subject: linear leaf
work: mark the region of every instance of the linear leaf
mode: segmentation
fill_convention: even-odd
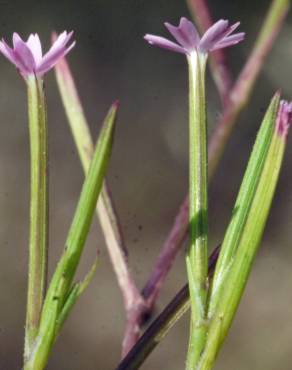
[[[71,286],[84,246],[89,230],[98,198],[104,178],[112,147],[114,130],[118,105],[115,102],[110,109],[106,117],[100,134],[98,139],[93,157],[88,174],[85,180],[65,245],[65,249],[52,278],[46,297],[42,313],[40,327],[34,350],[30,359],[27,365],[27,369],[36,369],[41,370],[46,366],[47,359],[56,336],[57,323],[69,293]]]

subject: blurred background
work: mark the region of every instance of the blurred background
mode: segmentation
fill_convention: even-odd
[[[119,97],[121,105],[113,155],[108,176],[129,250],[131,268],[139,287],[143,286],[187,190],[188,179],[187,98],[187,75],[185,59],[181,56],[151,47],[142,40],[145,33],[167,35],[163,25],[166,20],[176,24],[181,16],[189,16],[185,1],[164,0],[148,1],[143,0],[23,1],[0,1],[1,36],[10,42],[13,31],[17,31],[24,37],[33,32],[38,32],[47,50],[51,31],[74,30],[77,43],[69,57],[93,136],[97,137],[101,122],[110,104]],[[292,255],[291,240],[292,218],[292,143],[290,138],[283,169],[261,248],[237,316],[227,341],[220,355],[215,369],[234,370],[253,369],[264,370],[290,370],[292,361]],[[29,151],[25,84],[12,66],[1,55],[0,62],[0,216],[0,370],[20,370],[22,366],[22,353],[26,297],[29,188]],[[114,369],[118,362],[125,320],[121,297],[105,248],[105,243],[95,218],[80,269],[80,277],[88,270],[98,248],[101,253],[100,264],[95,279],[74,309],[55,347],[48,366],[49,370],[81,370]],[[280,87],[287,100],[292,98],[291,64],[292,58],[292,19],[290,15],[257,82],[251,103],[241,116],[210,188],[210,245],[214,247],[221,242],[260,121],[274,91]],[[83,180],[83,175],[63,110],[53,73],[46,76],[50,143],[50,189],[51,195],[50,218],[50,271],[51,273],[61,252]],[[242,22],[240,29],[248,33],[245,42],[227,51],[233,75],[237,75],[248,55],[269,4],[267,0],[249,2],[245,1],[209,0],[210,6],[215,20],[223,18]],[[163,368],[170,370],[183,369],[188,337],[188,314],[175,327],[142,367],[146,370]],[[178,257],[165,285],[158,303],[156,313],[163,308],[185,281],[184,250]],[[211,132],[220,113],[220,104],[215,87],[208,72],[209,128]]]

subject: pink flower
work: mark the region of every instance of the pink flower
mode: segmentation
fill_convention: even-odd
[[[166,27],[171,34],[176,39],[177,43],[171,41],[163,37],[148,34],[143,37],[149,44],[173,51],[189,55],[195,51],[205,54],[211,51],[233,45],[238,43],[244,39],[245,33],[238,33],[231,35],[234,30],[239,26],[240,22],[238,22],[231,26],[227,20],[220,20],[210,27],[200,39],[200,37],[193,23],[183,17],[180,20],[179,26],[174,26],[168,23],[164,23]]]
[[[50,49],[44,56],[42,53],[42,49],[40,40],[38,34],[31,34],[26,42],[22,40],[20,36],[16,33],[13,34],[13,48],[10,48],[3,38],[0,42],[0,51],[8,60],[14,64],[24,78],[32,74],[41,77],[47,72],[54,67],[58,60],[67,54],[75,45],[75,41],[71,43],[68,47],[66,46],[73,34],[73,32],[68,33],[65,31],[59,35],[59,36]]]
[[[292,102],[288,103],[287,101],[283,100],[280,103],[279,109],[277,114],[276,129],[280,137],[286,138],[288,134],[289,128],[292,122]]]

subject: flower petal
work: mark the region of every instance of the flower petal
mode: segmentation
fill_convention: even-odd
[[[59,35],[57,39],[54,43],[50,49],[44,56],[37,68],[38,73],[44,73],[50,69],[57,63],[58,59],[62,58],[69,51],[74,47],[75,43],[74,41],[67,49],[66,45],[72,36],[74,32],[70,32],[68,35],[66,31],[63,32],[63,33]]]
[[[15,54],[14,50],[10,48],[7,44],[3,38],[1,43],[0,41],[0,52],[13,64],[14,64],[17,69],[24,75],[28,74],[30,73],[25,66],[19,56]]]
[[[13,35],[14,55],[19,63],[20,71],[21,72],[25,74],[29,73],[33,73],[35,70],[36,65],[34,57],[28,46],[20,37],[17,33],[14,33]]]
[[[219,20],[213,25],[208,29],[202,37],[199,46],[200,50],[204,52],[207,52],[213,48],[217,42],[221,40],[226,34],[227,31],[229,31],[228,22],[227,20]]]
[[[42,59],[42,49],[40,40],[38,34],[31,34],[28,39],[26,43],[29,48],[31,51],[34,57],[37,66],[41,61]]]
[[[190,51],[194,50],[198,45],[200,40],[199,35],[195,27],[192,22],[191,22],[187,19],[183,17],[181,19],[178,27],[176,27],[166,22],[165,25],[168,30],[180,45],[181,45],[186,49]]]
[[[292,122],[292,102],[289,103],[283,99],[280,103],[280,104],[277,116],[276,127],[278,133],[280,137],[286,138],[289,130],[289,128]]]
[[[220,20],[218,21],[206,31],[201,40],[195,26],[186,18],[182,17],[178,26],[174,26],[166,22],[165,25],[168,30],[176,40],[179,43],[177,44],[165,38],[159,36],[146,34],[143,38],[151,44],[169,50],[190,55],[194,52],[199,52],[199,54],[206,56],[209,51],[211,51],[238,43],[244,38],[245,33],[238,33],[234,35],[230,34],[240,25],[240,21],[230,26],[228,20]]]
[[[149,34],[145,34],[144,38],[149,44],[168,50],[180,53],[186,54],[187,52],[184,48],[173,42],[163,37],[158,36]]]
[[[13,43],[13,48],[15,49],[17,44],[19,41],[23,41],[19,35],[18,33],[14,32],[13,35],[12,39]]]
[[[3,38],[1,42],[0,40],[0,51],[11,63],[16,64],[16,62],[13,50],[11,49],[5,41]]]
[[[216,43],[214,47],[209,50],[211,51],[217,50],[219,49],[234,45],[240,42],[244,39],[245,35],[244,31],[243,33],[239,33],[226,37],[221,41],[217,43]]]
[[[240,24],[239,20],[238,22],[237,22],[231,26],[229,28],[225,35],[225,37],[231,34],[234,30],[238,28]]]
[[[64,48],[71,37],[72,37],[73,33],[74,32],[70,32],[68,35],[66,31],[64,31],[58,36],[56,40],[51,47],[48,52],[44,55],[43,60],[45,59],[46,60],[51,58],[51,56],[55,54],[59,49]]]
[[[48,60],[43,60],[37,68],[36,73],[37,71],[37,74],[41,75],[47,72],[55,66],[58,61],[62,58],[75,46],[76,42],[77,41],[73,41],[68,47],[64,47],[57,50],[56,50],[54,54],[51,54],[50,58],[46,59]]]

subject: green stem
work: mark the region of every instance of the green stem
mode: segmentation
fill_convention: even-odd
[[[117,104],[113,104],[106,118],[98,140],[88,174],[85,180],[74,216],[70,228],[63,253],[53,274],[46,296],[42,311],[41,319],[38,332],[37,340],[35,341],[33,351],[25,363],[24,370],[43,370],[46,365],[54,343],[59,333],[65,318],[80,294],[86,286],[92,275],[91,272],[84,282],[76,286],[73,281],[85,244],[95,209],[98,196],[100,192],[111,153],[115,123],[117,108]]]
[[[30,152],[31,174],[30,184],[31,188],[30,193],[30,226],[29,249],[28,291],[25,336],[25,348],[24,355],[26,359],[32,351],[33,343],[37,335],[46,286],[47,249],[48,237],[48,155],[46,111],[43,82],[34,76],[27,77],[28,95],[28,107],[30,142]]]
[[[207,243],[207,209],[208,205],[207,196],[207,139],[204,78],[205,74],[206,60],[205,56],[195,53],[188,57],[189,71],[189,116],[190,154],[189,197],[190,201],[189,212],[190,234],[191,243],[187,253],[186,260],[191,302],[191,324],[189,346],[186,366],[188,370],[194,369],[203,350],[206,337],[206,319],[207,276],[208,270]]]
[[[118,216],[115,210],[114,204],[110,194],[110,190],[105,180],[102,187],[96,210],[99,221],[106,243],[111,262],[117,278],[124,300],[124,305],[127,312],[133,310],[133,306],[140,306],[143,301],[141,294],[136,286],[127,262],[127,251]],[[92,157],[94,148],[89,128],[74,80],[68,64],[65,58],[58,62],[55,69],[57,81],[63,104],[65,109],[69,124],[79,155],[85,174],[87,174]]]

